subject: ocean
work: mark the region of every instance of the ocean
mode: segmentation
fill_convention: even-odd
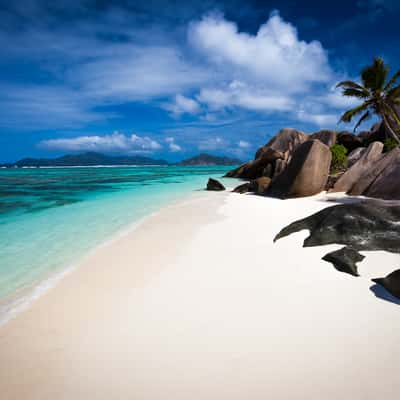
[[[208,177],[219,178],[233,167],[99,167],[0,169],[0,322],[11,315],[59,278],[92,249],[108,240],[120,232],[167,205],[205,187]],[[235,182],[231,179],[225,179],[228,185],[233,186]]]

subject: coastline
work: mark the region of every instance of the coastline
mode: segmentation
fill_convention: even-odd
[[[0,388],[6,399],[102,399],[134,397],[138,399],[245,399],[286,398],[306,399],[395,399],[400,388],[395,360],[400,351],[396,333],[399,328],[398,305],[376,298],[370,290],[370,278],[390,272],[399,255],[380,252],[368,252],[368,256],[360,265],[361,278],[354,278],[338,272],[320,257],[342,246],[334,245],[306,249],[301,247],[307,233],[303,231],[273,244],[272,238],[284,225],[331,205],[325,194],[308,198],[282,201],[249,195],[204,192],[198,196],[165,207],[154,215],[147,217],[137,228],[98,247],[52,289],[46,292],[26,310],[0,328]]]
[[[48,291],[54,288],[69,274],[74,271],[89,258],[104,246],[108,246],[121,239],[125,236],[134,234],[135,230],[149,218],[156,216],[161,210],[184,204],[189,201],[196,199],[199,195],[198,193],[190,192],[185,194],[178,200],[173,200],[170,204],[164,205],[158,210],[151,212],[151,213],[131,222],[126,226],[113,233],[109,238],[99,243],[82,255],[79,256],[74,262],[55,271],[49,271],[47,276],[42,276],[39,280],[19,289],[7,297],[0,299],[0,328],[9,321],[16,317],[17,315],[26,310],[43,295]]]

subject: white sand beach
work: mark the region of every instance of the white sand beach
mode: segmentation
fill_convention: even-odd
[[[304,231],[273,243],[274,236],[287,224],[333,204],[323,194],[316,197],[284,201],[248,195],[203,192],[180,204],[169,206],[144,221],[138,228],[99,248],[83,260],[81,265],[19,315],[0,328],[0,398],[6,400],[32,400],[59,399],[78,400],[101,399],[170,400],[257,400],[274,399],[357,400],[398,399],[400,390],[399,368],[400,350],[400,305],[376,297],[371,290],[371,278],[384,276],[400,266],[398,255],[381,252],[363,252],[367,257],[359,264],[360,278],[338,272],[320,257],[342,246],[336,245],[302,249],[302,242],[308,233]]]

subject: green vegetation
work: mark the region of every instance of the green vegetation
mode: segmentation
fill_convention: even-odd
[[[386,129],[396,143],[400,144],[400,117],[396,109],[400,104],[400,84],[396,83],[400,76],[400,69],[389,80],[388,77],[390,68],[389,65],[384,63],[383,59],[375,57],[372,65],[368,66],[362,70],[361,77],[362,85],[349,80],[341,82],[336,86],[342,88],[342,94],[345,96],[354,97],[364,102],[356,107],[347,111],[341,116],[340,121],[349,122],[356,116],[361,115],[361,116],[354,128],[354,132],[362,122],[368,119],[373,115],[377,115],[381,118]]]
[[[332,156],[331,167],[331,172],[334,173],[342,171],[346,169],[347,167],[347,148],[342,145],[335,144],[330,148]]]
[[[397,142],[390,138],[387,138],[384,142],[384,152],[388,152],[392,150],[398,146]]]

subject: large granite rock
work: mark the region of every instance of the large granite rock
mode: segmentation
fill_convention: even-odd
[[[321,130],[321,131],[311,134],[309,138],[311,139],[315,139],[319,140],[323,143],[329,147],[333,146],[336,142],[337,138],[337,134],[336,131],[330,130]]]
[[[240,166],[236,169],[227,173],[225,177],[233,177],[247,179],[255,179],[259,177],[263,176],[264,169],[277,160],[283,158],[284,154],[269,147],[260,157],[253,161],[251,161]]]
[[[388,153],[385,158],[392,159],[383,170],[372,183],[363,193],[365,196],[370,197],[383,199],[390,200],[400,200],[400,149],[397,148]]]
[[[347,156],[347,164],[348,168],[349,168],[355,164],[361,157],[367,149],[366,147],[359,147],[355,149]]]
[[[308,135],[301,131],[290,128],[284,128],[265,145],[257,150],[254,161],[250,161],[227,173],[225,177],[232,177],[246,179],[255,179],[264,176],[271,178],[273,178],[279,174],[291,158],[294,151],[299,145],[308,139]]]
[[[340,244],[349,246],[356,250],[383,250],[395,253],[400,253],[400,203],[396,202],[390,202],[370,199],[359,202],[342,204],[326,208],[310,216],[292,223],[281,230],[275,238],[274,241],[304,229],[309,230],[310,234],[304,241],[304,247],[332,244]]]
[[[224,191],[225,189],[225,188],[218,180],[211,178],[208,179],[206,190],[211,191]]]
[[[376,163],[381,157],[383,149],[383,144],[380,142],[373,142],[367,149],[357,162],[351,167],[339,178],[330,191],[335,192],[350,192],[355,184],[359,181],[362,176],[367,173],[372,169],[373,169]]]
[[[382,286],[391,294],[399,299],[400,299],[400,269],[398,269],[388,275],[384,278],[380,278],[372,279],[372,281]]]
[[[351,195],[365,195],[371,197],[375,197],[400,199],[400,197],[396,197],[396,188],[390,188],[386,187],[390,192],[388,190],[387,196],[383,191],[387,181],[387,175],[390,171],[400,163],[400,149],[396,148],[383,156],[377,157],[373,157],[372,162],[370,162],[362,169],[362,174],[358,175],[354,183],[347,193]],[[363,156],[351,169],[355,168],[362,160],[366,153]],[[386,177],[386,179],[381,180],[380,177]],[[388,168],[389,168],[387,172],[383,172]],[[383,148],[382,143],[379,147]],[[373,142],[377,144],[381,142]]]
[[[250,182],[250,191],[260,195],[265,193],[269,187],[271,183],[271,179],[268,177],[260,177]]]
[[[362,255],[357,251],[347,246],[341,249],[331,252],[325,255],[322,259],[333,264],[336,269],[341,272],[347,273],[354,276],[359,276],[356,264],[361,261],[366,257]]]
[[[347,149],[349,153],[355,149],[363,146],[363,139],[358,136],[352,133],[343,131],[337,134],[337,141],[336,139],[337,144],[342,145]]]
[[[329,147],[318,140],[308,140],[299,146],[295,151],[290,162],[285,170],[273,181],[270,189],[267,194],[275,197],[284,198],[289,198],[302,197],[314,195],[324,190],[328,178],[331,159],[331,153]]]
[[[291,128],[283,128],[265,145],[258,149],[254,158],[257,159],[260,157],[270,148],[279,152],[283,153],[284,157],[282,159],[289,160],[295,149],[302,143],[308,139],[308,136],[304,132]]]
[[[363,146],[367,146],[373,142],[375,141],[379,141],[384,142],[384,140],[388,137],[390,137],[388,132],[386,132],[386,128],[384,126],[381,122],[377,122],[379,123],[374,124],[370,131],[366,131],[360,132],[358,136],[363,142]]]

